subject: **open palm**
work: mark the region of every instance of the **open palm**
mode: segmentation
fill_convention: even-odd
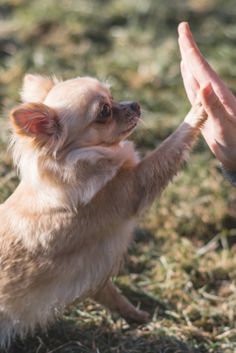
[[[189,99],[192,105],[199,98],[208,114],[208,119],[204,127],[203,132],[204,137],[209,146],[218,159],[222,162],[225,167],[230,170],[236,170],[236,98],[219,77],[202,55],[195,42],[187,23],[184,22],[179,25],[179,44],[182,58],[181,65],[181,71],[186,91]]]

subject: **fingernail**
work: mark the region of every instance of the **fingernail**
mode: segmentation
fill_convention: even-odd
[[[180,35],[183,28],[184,29],[186,22],[181,22],[178,26],[178,31]]]
[[[179,28],[179,29],[183,30],[181,29],[185,30],[188,29],[186,30],[190,29],[188,22],[183,21],[183,22],[180,23]]]

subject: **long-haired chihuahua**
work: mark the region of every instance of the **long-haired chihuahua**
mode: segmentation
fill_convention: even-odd
[[[126,140],[138,123],[141,113],[139,104],[135,102],[118,102],[114,100],[108,87],[94,78],[80,77],[64,81],[60,81],[37,75],[25,75],[21,96],[23,103],[11,111],[10,118],[13,130],[12,145],[13,157],[20,174],[20,183],[14,192],[0,207],[0,345],[8,344],[15,334],[22,336],[37,325],[44,327],[68,304],[77,299],[82,300],[87,297],[91,297],[111,310],[116,311],[129,322],[143,323],[148,319],[148,314],[134,307],[117,289],[111,281],[111,277],[116,274],[132,238],[132,233],[137,215],[157,197],[176,173],[186,158],[187,153],[195,140],[207,116],[199,104],[192,109],[178,129],[155,150],[143,159],[139,159],[132,143]]]

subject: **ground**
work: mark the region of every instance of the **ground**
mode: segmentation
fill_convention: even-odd
[[[147,325],[131,327],[118,317],[108,313],[101,307],[89,301],[69,307],[63,317],[45,333],[39,331],[32,337],[14,343],[8,353],[94,353],[232,353],[236,351],[236,191],[222,176],[219,165],[201,138],[192,153],[188,164],[149,211],[138,222],[134,240],[120,275],[114,280],[131,301],[150,312],[151,320]],[[178,126],[189,108],[180,76],[176,26],[181,20],[188,20],[201,49],[232,90],[236,93],[236,9],[235,0],[144,0],[76,0],[34,0],[0,1],[0,101],[1,105],[0,132],[0,202],[4,201],[19,181],[12,166],[11,155],[7,150],[8,132],[8,112],[19,100],[19,92],[23,75],[27,72],[54,74],[64,78],[82,75],[92,75],[111,83],[114,97],[120,100],[138,100],[142,106],[143,122],[132,137],[142,155],[154,148]]]

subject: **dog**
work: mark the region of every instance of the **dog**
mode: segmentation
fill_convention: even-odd
[[[132,143],[126,140],[138,123],[142,112],[137,102],[117,102],[113,99],[109,87],[96,79],[88,77],[80,77],[63,81],[52,78],[28,74],[24,79],[21,95],[23,103],[11,111],[10,118],[13,132],[11,144],[14,162],[19,172],[20,182],[15,191],[0,207],[0,345],[7,345],[15,335],[23,336],[37,326],[46,327],[70,303],[77,299],[81,301],[88,296],[112,310],[117,312],[129,322],[142,323],[148,321],[148,314],[134,307],[120,292],[111,281],[111,277],[117,274],[122,259],[132,239],[132,233],[137,215],[149,206],[173,178],[182,165],[207,116],[199,103],[191,110],[177,130],[161,144],[158,148],[141,160]]]

